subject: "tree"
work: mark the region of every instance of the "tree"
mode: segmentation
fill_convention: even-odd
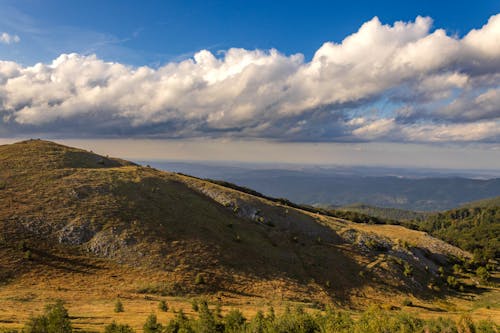
[[[476,274],[481,280],[485,282],[489,280],[490,274],[486,268],[487,267],[482,266],[478,268],[477,267]]]
[[[122,302],[118,299],[115,303],[114,311],[117,313],[124,312],[124,308]]]
[[[58,300],[53,304],[49,304],[45,307],[45,311],[43,315],[36,317],[31,317],[25,326],[23,331],[26,333],[72,333],[72,327],[67,309],[64,306],[62,301]]]
[[[232,309],[224,318],[225,328],[224,332],[232,333],[232,332],[236,333],[237,332],[242,332],[246,320],[243,315],[239,310],[235,309]]]
[[[162,326],[157,320],[157,316],[154,314],[150,314],[147,319],[143,327],[143,332],[146,333],[159,333],[163,331],[163,327]]]
[[[162,312],[167,312],[168,310],[168,304],[165,302],[167,301],[161,300],[158,305],[159,310],[164,311]]]
[[[47,305],[45,311],[46,311],[48,332],[61,333],[67,333],[72,332],[72,328],[67,309],[64,307],[63,302],[59,300],[56,303]]]
[[[112,323],[106,326],[105,325],[104,333],[135,333],[135,332],[129,325],[119,324],[113,321]]]
[[[204,301],[200,303],[199,310],[199,318],[197,322],[197,332],[202,333],[211,333],[216,331],[217,323],[215,318],[212,312],[208,307],[208,303]]]

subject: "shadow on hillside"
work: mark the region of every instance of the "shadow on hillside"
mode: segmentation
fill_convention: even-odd
[[[433,307],[421,305],[412,305],[412,307],[434,312],[447,312],[446,310],[438,307]]]
[[[45,250],[40,249],[28,248],[34,255],[35,261],[41,264],[46,265],[58,269],[70,272],[89,274],[94,270],[98,270],[99,268],[97,265],[89,264],[85,258],[69,258],[53,254]]]

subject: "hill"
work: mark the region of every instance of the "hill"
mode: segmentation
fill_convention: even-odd
[[[473,252],[477,261],[484,262],[488,259],[500,260],[500,197],[496,197],[466,204],[459,208],[431,215],[422,221],[413,223],[421,230],[424,230],[437,237],[468,251]]]
[[[399,209],[395,208],[388,208],[372,206],[360,203],[335,208],[338,210],[352,212],[356,212],[376,217],[380,219],[387,219],[397,221],[421,221],[432,214],[428,212],[420,212],[408,210]]]
[[[107,304],[117,297],[129,300],[128,304],[140,314],[151,308],[152,301],[166,296],[180,308],[186,308],[186,300],[203,295],[217,298],[227,304],[264,304],[268,302],[298,301],[309,304],[329,304],[354,309],[366,307],[369,302],[401,304],[403,298],[411,297],[422,304],[454,293],[446,287],[446,275],[452,274],[451,265],[467,258],[470,254],[424,233],[399,226],[365,225],[303,209],[298,206],[185,175],[170,173],[42,140],[31,140],[0,147],[0,321],[15,326],[27,318],[33,308],[48,300],[62,297],[78,315],[80,327],[91,327],[100,321],[110,322],[111,316],[100,317],[100,304]]]

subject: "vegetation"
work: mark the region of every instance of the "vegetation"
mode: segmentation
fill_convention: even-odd
[[[347,313],[328,308],[323,312],[309,312],[300,307],[287,307],[283,313],[277,315],[271,307],[266,314],[259,310],[254,317],[248,319],[237,309],[230,310],[225,316],[218,316],[215,310],[210,309],[206,302],[201,302],[197,318],[189,318],[181,311],[177,312],[174,318],[169,321],[164,325],[159,322],[156,315],[152,314],[147,317],[143,327],[143,333],[252,333],[258,332],[265,333],[372,333],[392,332],[411,333],[432,332],[430,333],[459,332],[492,333],[498,332],[500,326],[489,320],[473,322],[469,316],[463,315],[456,321],[446,318],[431,319],[425,320],[401,311],[388,311],[376,306],[371,307],[361,314],[356,320]],[[68,313],[61,301],[47,306],[45,314],[39,317],[32,317],[24,328],[23,333],[70,333],[74,332],[70,323]],[[133,333],[134,331],[129,325],[113,322],[104,327],[104,333]],[[405,306],[412,306],[411,302],[407,301]]]
[[[26,333],[69,333],[73,331],[71,323],[69,317],[68,312],[61,301],[57,301],[56,303],[52,304],[48,304],[45,308],[44,314],[35,317],[31,317],[24,327],[23,332]]]
[[[123,324],[117,324],[116,322],[112,322],[111,324],[105,326],[104,331],[104,333],[134,333],[134,331],[129,325]]]
[[[116,300],[114,308],[114,312],[119,313],[124,312],[124,307],[121,301],[119,300],[120,299]]]
[[[342,210],[359,213],[367,215],[376,217],[382,220],[407,221],[422,221],[432,213],[426,212],[419,212],[394,208],[389,208],[372,206],[364,204],[351,204],[353,205],[343,206],[337,209]]]
[[[454,292],[444,287],[451,270],[446,261],[450,253],[442,243],[425,235],[425,243],[412,240],[423,234],[400,227],[353,224],[349,220],[373,224],[390,223],[364,215],[297,205],[283,199],[275,199],[275,204],[202,181],[133,165],[50,143],[31,142],[0,147],[0,177],[7,180],[8,187],[0,192],[0,278],[2,282],[0,301],[8,303],[4,308],[16,309],[20,315],[9,317],[3,312],[0,321],[14,327],[25,321],[35,304],[24,300],[56,299],[62,297],[71,302],[77,297],[82,303],[100,300],[103,308],[89,310],[88,319],[74,321],[78,328],[102,330],[105,322],[108,332],[129,332],[133,329],[142,329],[147,314],[157,310],[158,318],[149,318],[148,329],[169,332],[230,331],[275,332],[293,330],[296,324],[328,332],[331,327],[346,327],[347,331],[361,330],[358,316],[334,311],[335,320],[304,310],[291,309],[284,314],[259,313],[247,318],[242,314],[255,313],[252,303],[242,303],[242,313],[235,309],[230,315],[201,301],[193,305],[196,319],[186,316],[179,308],[188,309],[180,297],[171,300],[171,313],[164,313],[158,298],[150,295],[167,296],[214,294],[222,290],[232,290],[240,300],[255,302],[251,295],[274,297],[283,290],[283,300],[304,300],[320,310],[331,301],[346,307],[370,299],[401,299],[411,294],[417,306],[430,306],[430,302],[445,293],[454,299]],[[471,271],[480,276],[491,274],[490,284],[495,283],[497,275],[491,272],[491,261],[478,266],[462,267],[461,277],[469,276]],[[422,256],[421,260],[413,260],[411,256],[392,265],[393,250],[391,240],[399,239],[406,252],[395,246],[394,251]],[[117,296],[126,301],[126,315],[112,313],[114,304],[102,300],[104,292],[109,300]],[[31,326],[41,333],[49,326],[46,315],[32,318]],[[258,210],[263,223],[245,220],[252,210]],[[432,262],[443,266],[441,279],[431,276],[435,267]],[[436,288],[426,288],[431,282],[440,287],[443,294],[435,294]],[[112,319],[125,320],[130,326],[110,323]],[[223,204],[228,198],[240,207]],[[61,287],[49,289],[47,281]],[[466,285],[467,291],[475,294],[475,289]],[[148,310],[135,312],[144,304]],[[346,220],[331,219],[327,216],[341,217]],[[377,237],[366,236],[376,230]],[[118,312],[124,309],[118,300]],[[397,230],[397,235],[390,234],[389,230]],[[424,272],[424,264],[432,267]],[[391,318],[396,312],[386,313]]]
[[[459,247],[474,253],[475,261],[480,264],[486,264],[489,259],[500,259],[500,197],[495,200],[490,200],[488,205],[469,206],[448,211],[430,216],[423,222],[417,223],[418,228]]]
[[[161,300],[158,305],[159,310],[164,311],[162,312],[167,312],[169,308],[168,309],[168,304],[165,302],[167,301]]]
[[[355,222],[369,223],[400,224],[408,228],[424,231],[434,236],[470,252],[474,254],[474,260],[477,265],[486,265],[490,259],[499,261],[500,257],[500,197],[470,203],[459,208],[439,213],[423,213],[360,205],[343,207],[342,210],[347,210],[345,218]],[[329,210],[330,215],[342,216],[335,211]],[[363,214],[373,215],[377,218],[371,219]]]

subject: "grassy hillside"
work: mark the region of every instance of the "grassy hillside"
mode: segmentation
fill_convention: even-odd
[[[476,261],[484,264],[487,259],[499,259],[500,253],[500,197],[495,197],[465,204],[458,208],[438,213],[418,212],[408,211],[391,208],[375,207],[361,204],[342,207],[336,210],[363,214],[376,217],[380,223],[389,224],[400,224],[410,228],[425,231],[435,236],[474,254]]]
[[[487,259],[500,259],[500,197],[474,202],[464,205],[463,207],[436,214],[430,216],[422,222],[416,223],[420,230],[425,230],[433,235],[473,253],[476,259],[483,262]]]
[[[260,304],[298,302],[313,307],[326,304],[355,309],[364,308],[370,303],[399,305],[408,296],[423,305],[456,293],[446,280],[453,272],[450,266],[458,260],[470,257],[468,253],[420,232],[394,226],[357,224],[333,214],[295,205],[285,200],[274,200],[246,191],[179,174],[165,172],[41,140],[31,140],[0,147],[0,321],[17,328],[36,308],[41,309],[46,301],[62,298],[75,313],[79,327],[93,329],[122,315],[112,313],[112,304],[117,297],[137,314],[124,317],[138,325],[160,299],[166,299],[189,313],[191,298],[200,296],[221,300],[225,306],[238,305],[250,313]],[[464,293],[475,293],[472,282],[463,281]],[[462,311],[470,306],[461,304]],[[439,309],[451,309],[447,304]]]

